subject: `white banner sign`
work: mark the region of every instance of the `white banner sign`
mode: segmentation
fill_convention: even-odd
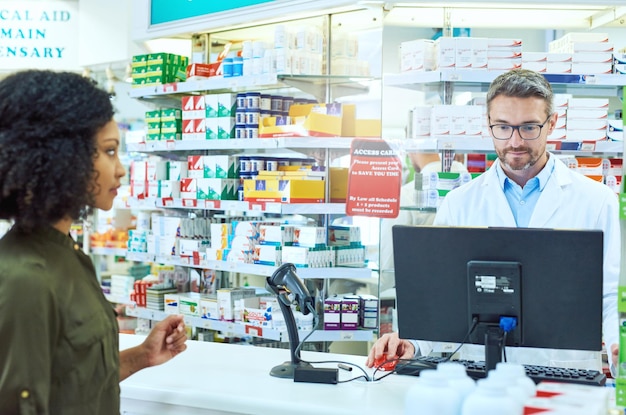
[[[0,1],[0,71],[6,71],[33,68],[42,69],[67,70],[78,70],[78,37],[79,29],[78,20],[79,14],[78,1]]]

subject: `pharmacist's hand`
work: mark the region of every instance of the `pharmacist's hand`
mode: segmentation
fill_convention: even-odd
[[[414,357],[415,353],[415,348],[413,344],[407,340],[400,339],[397,333],[386,333],[377,340],[370,350],[366,363],[366,367],[373,367],[376,360],[384,356],[388,359],[400,358],[401,359],[410,359]]]
[[[187,346],[185,343],[187,339],[185,331],[185,326],[182,315],[170,315],[165,319],[157,323],[143,343],[142,347],[145,351],[149,367],[162,364],[168,361],[180,353],[186,350]]]

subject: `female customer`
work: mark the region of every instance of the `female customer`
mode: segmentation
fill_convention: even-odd
[[[139,370],[166,362],[186,349],[184,324],[181,316],[172,316],[158,324],[141,345],[119,352],[117,319],[112,306],[103,295],[91,260],[69,236],[70,224],[85,217],[91,208],[110,210],[125,171],[118,157],[120,137],[109,96],[91,81],[73,73],[30,70],[12,74],[0,82],[0,219],[13,220],[14,226],[0,241],[0,414],[120,414],[119,382]]]

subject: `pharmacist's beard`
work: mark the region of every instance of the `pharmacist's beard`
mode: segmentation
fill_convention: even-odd
[[[545,152],[541,154],[533,154],[532,150],[520,148],[515,149],[508,147],[498,153],[498,157],[503,166],[508,170],[513,171],[521,171],[530,169],[540,160]]]

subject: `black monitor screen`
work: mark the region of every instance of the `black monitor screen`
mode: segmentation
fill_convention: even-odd
[[[506,345],[546,348],[600,351],[602,347],[602,311],[603,231],[515,228],[406,226],[397,224],[393,229],[393,240],[399,337],[410,339],[462,343],[463,341],[481,344],[485,343],[484,331],[503,317],[515,318],[518,326],[506,337]],[[473,335],[466,339],[473,321],[479,322]]]

